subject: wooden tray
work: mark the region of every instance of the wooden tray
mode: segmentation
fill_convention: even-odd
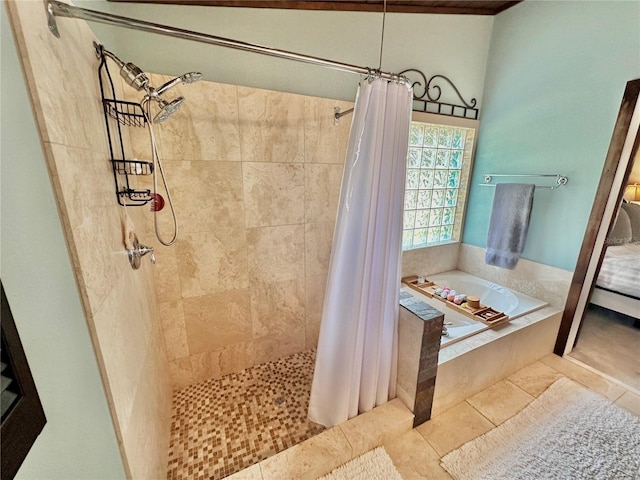
[[[428,296],[429,297],[433,297],[434,283],[425,279],[425,283],[421,284],[418,284],[418,276],[409,276],[401,279],[401,282],[413,289]]]
[[[447,305],[454,310],[462,314],[475,320],[491,326],[508,321],[509,317],[502,312],[500,312],[488,306],[480,304],[480,307],[475,309],[467,307],[463,307],[447,300]]]
[[[468,317],[485,324],[492,326],[508,321],[509,317],[505,314],[494,309],[489,306],[480,304],[480,308],[469,308],[467,303],[464,307],[446,299],[434,293],[437,288],[443,288],[426,279],[424,284],[418,284],[418,276],[409,276],[401,279],[402,283],[413,289],[430,297],[438,300],[444,303],[450,308]]]

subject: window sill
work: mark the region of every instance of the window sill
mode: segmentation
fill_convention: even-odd
[[[438,247],[448,245],[455,244],[459,244],[462,242],[458,240],[452,240],[450,241],[444,241],[430,244],[418,245],[420,246],[407,247],[402,249],[403,252],[412,251],[430,248],[434,247]]]

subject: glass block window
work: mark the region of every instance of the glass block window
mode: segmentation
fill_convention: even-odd
[[[470,169],[472,152],[476,129],[412,121],[410,131],[404,204],[403,235],[403,249],[408,249],[459,241],[467,182]]]

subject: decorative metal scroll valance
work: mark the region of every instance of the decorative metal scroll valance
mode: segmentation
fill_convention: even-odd
[[[413,92],[413,111],[431,113],[468,119],[477,120],[480,109],[476,108],[477,100],[473,97],[469,102],[465,101],[455,84],[447,77],[443,75],[434,75],[429,80],[422,71],[415,69],[407,69],[397,74],[407,78],[412,82]],[[456,95],[460,103],[451,103],[439,101],[442,95],[442,84],[447,85]],[[353,112],[353,108],[341,112],[339,107],[334,107],[334,118],[336,125],[341,117]],[[411,73],[417,74],[421,79],[413,81]]]
[[[404,75],[413,80],[410,72],[418,75],[421,79],[412,83],[414,91],[414,111],[419,111],[463,118],[478,119],[479,109],[476,107],[477,101],[474,97],[468,102],[464,99],[455,84],[447,77],[443,75],[435,75],[428,79],[422,71],[415,69],[408,69],[398,73]],[[440,101],[442,94],[442,86],[446,86],[452,90],[458,98],[460,103],[449,103]]]

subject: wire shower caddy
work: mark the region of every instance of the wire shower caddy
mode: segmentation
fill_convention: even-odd
[[[110,156],[114,178],[117,201],[122,206],[140,206],[145,205],[153,200],[152,192],[148,189],[139,189],[131,177],[143,175],[151,175],[153,171],[153,163],[127,158],[125,152],[122,134],[122,126],[145,128],[147,122],[140,103],[121,100],[116,98],[114,85],[103,50],[103,46],[94,43],[95,52],[100,61],[98,68],[98,75]]]

